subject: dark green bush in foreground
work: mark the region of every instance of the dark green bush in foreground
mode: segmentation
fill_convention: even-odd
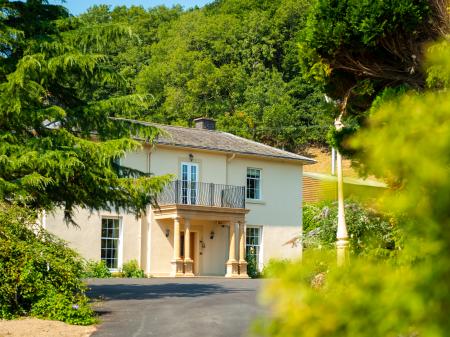
[[[85,294],[86,287],[81,280],[83,269],[82,259],[72,250],[68,248],[63,242],[36,225],[36,213],[19,207],[0,204],[0,318],[9,319],[24,315],[30,315],[42,318],[58,320],[73,324],[86,325],[95,323],[94,313],[88,305],[88,299]]]

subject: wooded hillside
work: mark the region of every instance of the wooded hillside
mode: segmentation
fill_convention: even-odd
[[[305,79],[299,67],[298,34],[305,26],[310,4],[307,0],[246,1],[226,0],[215,2],[203,8],[183,11],[181,7],[155,7],[147,10],[141,7],[117,7],[112,9],[104,5],[94,6],[75,20],[77,24],[86,27],[116,25],[129,27],[133,35],[110,44],[108,49],[111,65],[124,81],[119,85],[111,83],[106,90],[102,84],[92,92],[92,100],[105,99],[113,95],[138,94],[143,103],[141,108],[128,113],[128,117],[170,124],[191,125],[194,118],[201,116],[214,117],[218,122],[218,128],[248,138],[296,152],[308,143],[324,144],[327,132],[333,121],[332,107],[325,102],[322,86]]]

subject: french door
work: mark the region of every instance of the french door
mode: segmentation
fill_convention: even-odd
[[[189,204],[193,205],[197,204],[198,188],[198,164],[194,163],[181,163],[181,196],[182,204]]]

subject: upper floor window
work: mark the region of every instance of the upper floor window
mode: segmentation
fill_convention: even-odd
[[[253,168],[247,168],[247,179],[246,198],[249,199],[260,200],[261,198],[261,169]]]

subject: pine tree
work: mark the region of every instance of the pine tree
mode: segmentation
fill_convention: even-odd
[[[104,52],[109,43],[126,36],[135,38],[128,26],[103,23],[82,26],[78,18],[70,17],[65,7],[49,4],[44,0],[29,0],[25,2],[15,1],[2,1],[0,16],[0,196],[2,201],[40,209],[51,209],[64,206],[66,217],[70,221],[74,207],[88,208],[93,210],[119,208],[138,214],[150,203],[155,203],[155,197],[169,177],[154,177],[131,170],[125,170],[114,163],[128,151],[136,150],[142,145],[134,136],[151,141],[158,133],[157,129],[117,121],[113,117],[126,117],[135,109],[142,109],[149,103],[146,96],[132,95],[94,97],[92,93],[103,87],[123,85],[121,77],[114,73]]]

